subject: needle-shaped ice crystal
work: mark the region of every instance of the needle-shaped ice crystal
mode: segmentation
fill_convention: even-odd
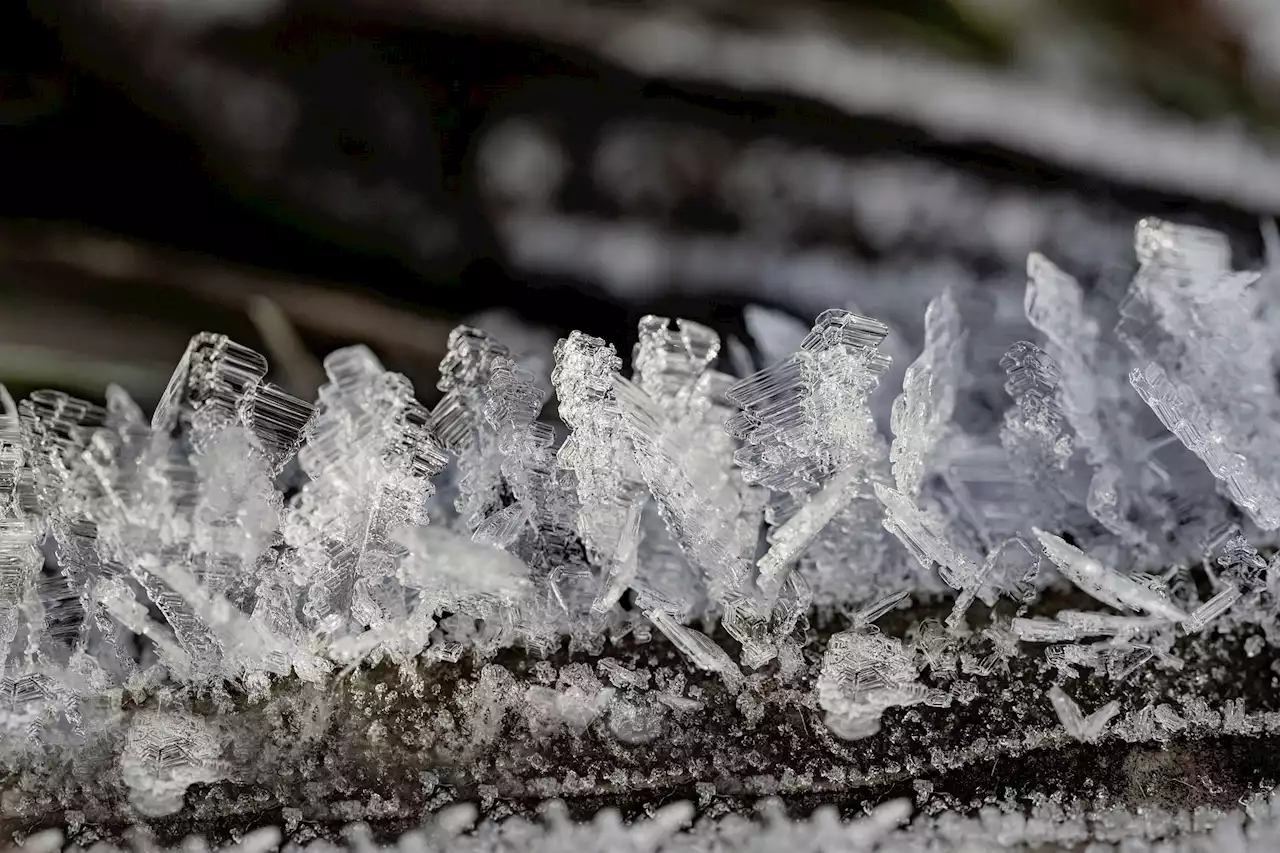
[[[890,487],[877,483],[874,488],[877,496],[885,507],[884,527],[903,543],[924,569],[931,570],[936,565],[944,582],[953,589],[962,590],[974,588],[982,582],[980,567],[974,560],[952,544],[937,530],[935,521],[917,507],[913,501]]]
[[[1045,552],[1062,574],[1083,591],[1104,603],[1121,610],[1140,610],[1175,623],[1187,617],[1162,594],[1151,587],[1120,574],[1066,542],[1060,537],[1034,527],[1033,529]]]

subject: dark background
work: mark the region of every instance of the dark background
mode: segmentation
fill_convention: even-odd
[[[1280,208],[1280,185],[1266,169],[1277,117],[1275,62],[1232,3],[1149,0],[902,0],[785,3],[384,0],[34,0],[0,5],[0,377],[17,395],[46,384],[94,397],[111,378],[152,404],[190,333],[214,329],[267,352],[282,382],[309,398],[320,380],[317,358],[336,346],[364,340],[429,399],[449,328],[465,318],[482,323],[545,367],[554,338],[577,327],[627,346],[641,313],[675,313],[710,323],[740,341],[758,364],[773,346],[742,318],[748,304],[804,326],[820,308],[848,300],[896,323],[908,351],[928,293],[959,280],[967,313],[999,314],[985,293],[1015,292],[1027,249],[1045,249],[1092,284],[1123,280],[1132,220],[1152,213],[1231,229],[1246,260],[1259,257],[1258,221]],[[807,92],[771,71],[766,52],[728,72],[711,52],[664,67],[671,29],[777,44],[815,31],[853,56],[889,59],[947,95],[931,107],[883,97],[849,109],[822,86],[861,97],[897,80],[820,59]],[[1176,128],[1187,140],[1185,163],[1159,167],[1148,122]],[[535,240],[532,257],[511,234],[531,223],[574,225],[569,237]],[[764,146],[811,195],[796,202],[792,185],[744,160]],[[1233,149],[1213,143],[1221,127],[1263,152],[1224,178]],[[1069,138],[1095,123],[1097,142],[1063,152],[1043,129],[1059,123]],[[810,263],[755,275],[770,256],[836,259],[830,271]],[[848,167],[830,178],[797,152],[818,152]],[[686,239],[703,248],[686,264],[677,244]],[[667,26],[645,42],[645,24]]]

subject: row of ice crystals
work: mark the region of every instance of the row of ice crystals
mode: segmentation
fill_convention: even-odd
[[[516,643],[546,654],[567,635],[576,648],[599,652],[607,639],[659,630],[696,665],[740,685],[739,663],[691,621],[710,616],[741,646],[740,664],[760,668],[779,655],[809,608],[814,578],[869,614],[904,585],[933,589],[932,572],[958,593],[947,627],[959,633],[975,599],[993,607],[1003,595],[1022,608],[1046,582],[1033,535],[1060,575],[1118,613],[1064,611],[1047,620],[1017,612],[1001,640],[1063,643],[1049,657],[1064,667],[1087,660],[1120,671],[1166,651],[1175,625],[1193,634],[1230,609],[1253,614],[1268,566],[1240,535],[1227,541],[1214,596],[1203,602],[1135,569],[1184,559],[1219,535],[1229,519],[1198,460],[1159,431],[1143,400],[1263,528],[1280,525],[1273,446],[1278,420],[1269,335],[1255,332],[1253,277],[1231,272],[1221,236],[1151,221],[1138,226],[1140,271],[1122,309],[1118,336],[1140,360],[1131,389],[1120,380],[1131,365],[1094,318],[1109,310],[1044,257],[1032,256],[1024,311],[1045,345],[1016,342],[999,362],[1014,406],[984,434],[969,415],[961,304],[946,290],[926,310],[923,347],[892,407],[890,447],[876,427],[870,402],[890,362],[881,349],[889,327],[848,310],[824,311],[795,353],[739,380],[720,370],[720,338],[698,322],[644,316],[628,374],[611,344],[575,331],[556,345],[552,382],[568,436],[559,445],[538,384],[504,345],[480,329],[461,326],[450,335],[433,412],[417,401],[410,383],[360,345],[331,353],[314,407],[268,382],[265,358],[219,334],[193,337],[150,422],[122,389],[109,387],[105,408],[53,391],[36,392],[16,407],[5,394],[0,429],[0,660],[7,682],[35,685],[23,694],[74,717],[78,691],[155,682],[159,669],[180,683],[208,687],[228,680],[255,692],[288,673],[316,681],[334,666],[388,658],[406,666],[420,654],[443,661]],[[901,643],[858,624],[828,647],[818,697],[834,729],[850,738],[873,732],[885,707],[939,699],[915,681],[915,661]],[[891,531],[906,551],[884,546]]]
[[[537,821],[519,816],[477,823],[478,810],[473,804],[456,804],[437,811],[416,828],[387,843],[377,840],[369,824],[355,823],[343,828],[341,844],[322,837],[304,844],[291,838],[282,849],[318,853],[479,853],[520,850],[529,853],[559,853],[570,850],[586,853],[658,853],[700,853],[735,850],[862,853],[923,850],[908,839],[903,847],[885,845],[913,813],[910,800],[898,799],[881,803],[857,818],[843,818],[833,806],[824,806],[803,819],[789,819],[778,802],[764,802],[759,820],[735,814],[716,819],[695,821],[695,804],[683,800],[663,805],[636,819],[625,819],[617,809],[602,809],[588,821],[573,820],[564,802],[550,800],[540,808]],[[212,846],[200,836],[189,836],[171,850],[231,853],[271,853],[282,848],[285,833],[273,825],[247,832],[226,846]],[[63,848],[63,834],[58,829],[29,832],[16,848],[23,853],[56,853]],[[137,834],[124,849],[100,841],[91,848],[104,853],[164,853],[153,838]]]
[[[97,840],[90,849],[103,853],[273,853],[278,850],[313,853],[486,853],[501,851],[611,853],[717,853],[779,851],[794,853],[935,853],[942,851],[1085,849],[1097,853],[1268,853],[1280,848],[1280,797],[1264,788],[1240,797],[1239,808],[1175,810],[1088,806],[1054,797],[1021,809],[993,803],[973,813],[960,809],[938,809],[932,801],[915,819],[910,799],[893,799],[870,808],[864,816],[842,818],[835,805],[823,805],[804,817],[788,817],[784,804],[774,798],[761,801],[753,814],[698,815],[692,801],[670,802],[636,819],[626,819],[618,810],[606,807],[588,819],[574,820],[563,801],[542,803],[536,820],[521,815],[479,821],[479,808],[469,803],[450,805],[424,817],[422,824],[395,838],[380,839],[368,823],[351,823],[332,836],[311,837],[315,826],[291,818],[287,808],[283,827],[263,826],[221,844],[194,834],[168,848],[148,833],[132,833],[116,844]],[[53,853],[80,848],[58,828],[27,832],[13,849],[22,853]],[[919,801],[929,800],[932,786],[925,781],[915,785]],[[1197,781],[1209,796],[1216,793],[1212,779],[1202,774]]]

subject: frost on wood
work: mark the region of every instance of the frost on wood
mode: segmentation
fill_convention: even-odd
[[[990,700],[992,679],[1030,660],[1057,683],[1089,674],[1117,692],[1145,673],[1186,668],[1189,644],[1252,628],[1251,643],[1278,642],[1271,529],[1280,526],[1273,343],[1251,275],[1231,271],[1224,237],[1148,221],[1139,226],[1139,274],[1119,307],[1035,255],[1022,307],[1032,340],[982,342],[989,359],[965,358],[964,296],[944,289],[927,305],[922,342],[896,396],[879,388],[889,366],[886,324],[846,309],[823,311],[794,353],[762,366],[741,349],[729,360],[714,329],[686,319],[643,316],[629,360],[603,340],[573,331],[554,347],[553,398],[501,340],[465,325],[450,335],[433,410],[363,345],[331,352],[314,405],[271,384],[263,356],[216,333],[193,337],[150,420],[122,388],[108,387],[102,404],[40,390],[19,403],[0,392],[0,757],[12,778],[38,779],[37,765],[75,776],[80,762],[105,753],[137,816],[178,814],[193,792],[233,783],[237,743],[204,708],[271,708],[284,691],[304,688],[322,696],[370,667],[391,666],[417,706],[440,698],[439,673],[475,673],[452,712],[430,718],[478,754],[518,727],[536,740],[609,738],[610,750],[647,748],[730,706],[749,730],[783,704],[830,744],[867,740],[909,718],[918,727]],[[1086,716],[1059,685],[1041,703],[1077,741],[1184,730],[1190,723],[1170,709],[1121,715],[1121,698]],[[909,597],[927,607],[947,596],[937,615],[905,628],[894,610]],[[628,647],[678,655],[680,670],[616,658]],[[877,428],[876,407],[891,400],[891,440]],[[390,735],[373,724],[359,737],[381,744]],[[520,655],[519,677],[496,662]],[[1098,318],[1120,316],[1115,335]],[[303,735],[309,724],[281,711]]]

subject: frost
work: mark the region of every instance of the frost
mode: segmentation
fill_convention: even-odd
[[[885,507],[884,527],[903,543],[923,568],[929,571],[936,565],[943,580],[950,587],[965,592],[976,591],[984,579],[980,568],[971,557],[949,542],[939,528],[939,521],[918,508],[910,499],[891,488],[877,483],[874,491]]]
[[[1266,589],[1267,583],[1268,564],[1242,534],[1237,531],[1227,540],[1217,561],[1222,570],[1219,578],[1225,585],[1208,600],[1193,610],[1182,623],[1188,633],[1199,633],[1207,625],[1225,613],[1244,597]]]
[[[1000,439],[1012,463],[1022,476],[1046,490],[1038,498],[1049,505],[1044,510],[1046,517],[1062,509],[1061,504],[1071,499],[1073,489],[1069,483],[1064,483],[1062,473],[1067,471],[1074,449],[1073,437],[1067,429],[1057,401],[1057,390],[1061,377],[1056,363],[1043,351],[1030,342],[1021,341],[1014,344],[1001,359],[1000,365],[1007,375],[1005,389],[1016,405],[1005,413]]]
[[[651,611],[646,614],[666,637],[699,668],[719,674],[731,689],[735,689],[742,684],[742,674],[740,669],[722,649],[703,633],[679,624],[671,615],[662,611]]]
[[[679,318],[644,315],[629,360],[604,341],[575,331],[555,345],[550,397],[532,365],[488,332],[463,325],[450,335],[432,410],[365,346],[331,352],[315,405],[282,392],[261,355],[216,333],[192,338],[150,420],[122,388],[108,387],[104,405],[45,390],[16,403],[0,390],[0,749],[24,785],[40,779],[21,762],[62,760],[73,778],[80,755],[104,756],[141,816],[173,814],[206,783],[239,781],[228,761],[245,747],[228,739],[219,713],[243,706],[311,733],[293,692],[355,702],[357,713],[417,715],[399,732],[377,719],[360,731],[371,743],[410,742],[444,726],[466,757],[506,746],[504,737],[604,739],[602,756],[666,754],[665,737],[685,744],[713,716],[734,713],[751,729],[781,710],[799,733],[816,707],[837,739],[865,740],[900,714],[915,725],[934,708],[1008,701],[993,676],[1025,666],[1062,679],[1093,676],[1119,697],[1087,717],[1059,687],[1048,699],[1071,737],[1092,742],[1108,731],[1161,738],[1198,731],[1212,713],[1185,696],[1109,723],[1139,693],[1123,692],[1144,665],[1168,674],[1205,659],[1196,644],[1243,625],[1275,641],[1275,573],[1258,551],[1276,546],[1268,500],[1273,500],[1277,354],[1253,276],[1231,271],[1224,237],[1150,221],[1139,227],[1139,269],[1114,337],[1100,320],[1116,307],[1039,256],[1031,257],[1025,302],[995,307],[1010,323],[964,334],[959,317],[982,318],[967,295],[931,285],[922,347],[892,405],[890,444],[874,417],[892,350],[888,324],[846,309],[823,311],[806,334],[754,311],[757,349],[779,357],[757,372],[710,327]],[[818,816],[760,836],[832,849],[849,840],[835,818]],[[815,777],[853,779],[843,765],[760,782],[762,790],[811,791]],[[528,796],[594,791],[584,776],[520,780]],[[927,607],[942,593],[950,615],[903,626],[908,599]],[[614,826],[611,850],[668,836]],[[1100,603],[1047,607],[1069,584]],[[486,778],[475,789],[491,804],[508,790]],[[858,830],[879,839],[897,811]],[[1017,341],[1024,312],[1040,343]],[[814,646],[833,623],[850,629]],[[1023,736],[992,729],[983,743]],[[450,710],[423,711],[447,692]],[[393,704],[391,684],[413,700]],[[1232,709],[1231,726],[1255,725]]]
[[[1040,541],[1046,554],[1057,567],[1060,572],[1079,588],[1099,601],[1121,610],[1140,610],[1174,623],[1187,617],[1158,590],[1121,574],[1097,561],[1055,535],[1035,528],[1034,533]]]

